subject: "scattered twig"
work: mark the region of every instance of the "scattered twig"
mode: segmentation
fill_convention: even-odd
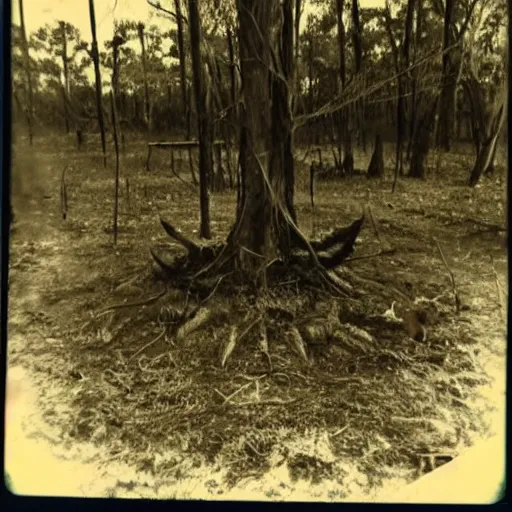
[[[345,426],[338,430],[334,433],[329,436],[331,439],[336,437],[342,433],[347,430],[347,429],[350,425],[350,423],[347,423]]]
[[[149,342],[131,356],[128,359],[128,363],[129,362],[143,351],[151,346],[161,339],[164,335],[166,331],[165,327],[159,334],[158,336]]]
[[[396,253],[396,249],[392,247],[392,249],[381,250],[375,253],[370,253],[372,254],[358,256],[346,259],[345,262],[346,263],[352,262],[358,260],[367,259],[380,256],[388,255],[392,255]]]
[[[143,300],[135,301],[131,302],[112,305],[105,308],[97,313],[96,317],[100,317],[113,310],[118,309],[134,307],[148,305],[157,301],[167,293],[167,288],[166,288],[156,295]]]
[[[280,399],[269,399],[265,400],[248,402],[241,402],[234,405],[240,406],[263,405],[287,405],[293,403],[297,401],[297,399],[282,400]]]
[[[251,381],[243,385],[234,392],[230,394],[230,395],[226,397],[224,403],[228,403],[232,398],[250,386],[255,382],[253,381]]]
[[[245,337],[248,333],[261,319],[261,318],[259,315],[254,321],[250,323],[246,329],[240,335],[237,340],[237,342],[240,342],[241,341],[243,337]]]
[[[457,290],[454,275],[449,266],[446,260],[438,241],[434,239],[438,249],[443,262],[449,274],[452,287],[452,290],[454,294],[455,300],[455,310],[457,314],[460,312],[460,299]]]
[[[220,391],[216,388],[214,388],[214,391],[218,394],[226,401],[227,399],[226,395],[225,395]]]

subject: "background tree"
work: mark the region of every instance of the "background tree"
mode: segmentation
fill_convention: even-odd
[[[150,133],[152,130],[152,119],[151,112],[152,108],[151,105],[148,81],[147,62],[146,54],[145,31],[145,25],[142,23],[137,23],[137,31],[140,44],[141,48],[141,59],[143,75],[144,91],[144,120],[148,130]]]
[[[27,126],[28,124],[29,142],[31,146],[33,143],[33,126],[34,106],[33,89],[30,57],[29,52],[29,47],[26,33],[24,17],[24,13],[23,0],[19,0],[18,5],[19,5],[20,25],[20,32],[23,50],[23,60],[28,89],[26,112]]]
[[[97,113],[98,125],[99,125],[101,141],[103,157],[104,167],[106,167],[106,145],[104,121],[103,116],[102,93],[102,86],[100,69],[99,54],[96,32],[96,24],[94,6],[94,0],[89,0],[89,8],[90,18],[92,37],[91,54],[94,66],[95,78]]]

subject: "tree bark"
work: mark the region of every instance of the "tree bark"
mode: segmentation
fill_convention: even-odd
[[[26,115],[28,128],[29,140],[31,146],[33,143],[33,124],[34,110],[33,87],[28,42],[26,34],[24,15],[23,0],[19,0],[20,27],[23,44],[24,66],[27,81],[28,93],[28,105],[26,111]]]
[[[210,120],[210,116],[206,86],[203,75],[203,65],[200,46],[201,40],[201,31],[199,14],[197,0],[188,0],[189,16],[189,23],[194,89],[195,94],[198,126],[199,150],[199,169],[200,203],[201,220],[200,225],[200,236],[207,239],[211,238],[210,220],[209,211],[209,181],[213,175],[213,127]]]
[[[240,158],[241,174],[241,203],[236,222],[227,242],[236,253],[240,270],[259,286],[265,286],[267,264],[279,253],[285,257],[290,254],[291,240],[289,225],[294,224],[292,198],[289,194],[293,186],[293,162],[291,150],[291,119],[290,88],[292,84],[291,70],[293,25],[291,16],[292,0],[286,0],[283,5],[284,22],[282,26],[279,56],[287,84],[280,82],[280,78],[274,75],[271,64],[271,50],[274,38],[274,25],[279,18],[277,4],[271,0],[238,0],[239,32],[242,87],[243,92]]]
[[[89,8],[91,28],[92,36],[91,55],[94,63],[95,81],[97,112],[98,123],[100,131],[104,167],[106,167],[107,162],[106,153],[106,147],[105,130],[103,114],[102,99],[102,87],[100,69],[98,46],[96,34],[96,24],[94,6],[94,0],[89,0]]]

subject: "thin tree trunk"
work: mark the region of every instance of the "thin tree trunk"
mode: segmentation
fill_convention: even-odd
[[[199,14],[197,0],[188,0],[190,37],[193,75],[194,88],[196,103],[198,126],[199,150],[199,163],[200,207],[201,215],[200,232],[200,236],[207,239],[211,238],[209,210],[209,180],[213,175],[213,127],[210,121],[206,85],[204,82],[203,71],[204,67],[202,62],[200,46],[201,40],[201,31]]]
[[[445,0],[443,35],[442,76],[441,80],[442,84],[441,95],[439,105],[439,116],[436,143],[438,147],[442,147],[445,151],[449,151],[451,143],[451,127],[452,121],[451,117],[452,111],[452,88],[451,63],[450,52],[447,51],[451,44],[452,22],[455,4],[455,0]]]
[[[282,25],[279,49],[280,59],[286,83],[272,74],[271,93],[272,100],[271,107],[272,129],[272,150],[270,170],[270,182],[274,184],[274,188],[283,186],[285,190],[284,194],[286,207],[292,218],[296,223],[296,216],[294,208],[294,168],[292,126],[292,110],[290,90],[293,85],[293,13],[292,0],[283,0],[282,5],[283,24]],[[287,252],[284,247],[281,252]]]
[[[67,106],[66,96],[71,99],[70,91],[69,74],[68,62],[67,47],[67,39],[66,26],[65,22],[61,21],[59,23],[59,27],[61,31],[62,43],[62,57],[64,80],[64,85],[63,85],[65,93],[64,100],[64,111],[66,134],[69,134],[70,130],[69,121],[68,104]]]
[[[293,111],[295,112],[297,108],[298,104],[298,100],[300,93],[300,77],[298,72],[299,68],[300,40],[300,22],[302,14],[302,0],[295,0],[294,34],[294,60],[295,64],[294,85],[294,96]]]
[[[352,7],[351,11],[352,19],[352,37],[355,61],[355,71],[356,75],[360,75],[363,70],[362,34],[360,21],[358,0],[352,0]],[[360,139],[362,143],[364,151],[366,151],[366,144],[364,112],[364,96],[356,102],[357,119],[359,119],[359,125]],[[363,82],[363,88],[365,85]]]
[[[180,84],[184,117],[185,122],[187,122],[188,116],[188,101],[187,96],[186,73],[186,57],[184,45],[183,23],[181,9],[181,0],[174,0],[177,24],[177,42],[179,57],[180,79]]]
[[[352,150],[352,139],[350,127],[350,118],[349,109],[345,109],[341,114],[339,120],[340,126],[338,131],[339,137],[338,154],[341,159],[341,141],[343,140],[344,151],[343,168],[344,172],[352,175],[354,162]],[[336,0],[337,29],[338,41],[339,69],[339,78],[338,87],[339,95],[344,90],[346,81],[345,39],[345,29],[342,17],[344,6],[344,0]]]
[[[102,97],[102,89],[100,69],[98,46],[96,34],[96,26],[94,6],[94,0],[89,0],[90,23],[91,23],[92,40],[91,53],[94,65],[96,94],[97,114],[101,140],[104,168],[107,164],[106,149],[105,129],[103,116]]]
[[[232,32],[230,27],[228,27],[227,32],[227,41],[229,57],[230,77],[230,84],[231,100],[233,107],[233,114],[231,117],[234,126],[238,118],[237,92],[236,87],[236,67],[234,51],[233,38]]]
[[[173,126],[172,123],[172,87],[171,83],[168,83],[167,86],[167,127],[169,131],[171,131]]]
[[[29,139],[30,146],[33,144],[33,127],[34,105],[33,90],[31,69],[28,42],[26,34],[24,15],[23,0],[19,0],[19,10],[21,34],[23,43],[24,67],[27,81],[28,93],[28,105],[26,110],[27,114],[26,116],[27,120]]]
[[[411,87],[412,91],[411,102],[411,111],[409,127],[409,137],[407,151],[407,160],[410,160],[411,157],[412,141],[414,137],[416,126],[418,95],[417,91],[418,75],[418,66],[412,72],[412,80]],[[423,0],[417,0],[416,5],[415,43],[414,46],[414,58],[415,62],[419,53],[421,45],[422,33]]]
[[[116,158],[115,165],[115,180],[114,203],[113,229],[114,239],[114,245],[117,245],[118,229],[118,215],[119,193],[119,165],[120,167],[119,151],[118,132],[117,128],[118,120],[117,122],[116,102],[115,93],[111,90],[110,96],[111,104],[112,126],[113,135]]]
[[[125,42],[118,36],[114,36],[112,41],[113,57],[113,62],[112,85],[114,98],[116,110],[116,117],[119,118],[119,114],[122,110],[120,107],[120,85],[119,76],[120,72],[119,65],[119,47]],[[118,135],[118,140],[121,140],[123,152],[125,148],[123,131],[119,122],[116,128]]]
[[[148,131],[151,133],[152,129],[151,108],[149,88],[147,72],[147,63],[145,43],[145,27],[143,23],[138,23],[137,27],[139,40],[141,47],[141,55],[143,75],[144,93],[144,104],[145,122],[147,126]]]

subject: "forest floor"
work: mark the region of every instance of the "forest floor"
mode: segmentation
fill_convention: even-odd
[[[159,223],[159,214],[194,240],[199,226],[198,199],[184,164],[180,181],[168,171],[168,153],[155,153],[150,174],[144,171],[146,153],[143,142],[131,142],[122,160],[119,241],[114,248],[112,230],[114,184],[111,157],[106,171],[97,152],[73,149],[71,140],[50,136],[38,140],[33,154],[21,142],[15,147],[14,168],[18,182],[14,203],[16,223],[11,237],[8,342],[9,383],[6,469],[17,493],[164,498],[291,500],[369,500],[383,490],[406,483],[454,458],[462,449],[501,430],[504,424],[507,292],[507,254],[504,233],[494,228],[505,224],[506,179],[503,167],[473,190],[464,185],[473,159],[469,148],[443,157],[436,172],[433,159],[426,181],[402,179],[396,192],[391,194],[391,157],[385,159],[388,174],[382,182],[359,177],[318,183],[313,220],[308,194],[308,165],[298,159],[296,204],[300,225],[307,236],[324,234],[361,216],[361,205],[369,201],[378,226],[378,238],[369,224],[363,227],[353,258],[377,252],[381,243],[396,249],[394,254],[346,262],[347,270],[379,292],[363,297],[352,310],[344,310],[343,327],[356,334],[350,347],[322,347],[308,365],[297,358],[280,373],[255,375],[248,370],[253,345],[236,348],[226,368],[220,368],[219,349],[229,332],[213,322],[181,346],[165,336],[154,342],[161,331],[157,314],[176,305],[158,303],[128,310],[126,315],[95,315],[110,304],[151,296],[160,290],[152,280],[150,247],[164,247],[179,256],[183,250],[169,239]],[[392,306],[393,289],[430,308],[426,342],[413,342],[401,324],[387,324],[382,315]],[[212,194],[211,211],[214,239],[223,240],[235,216],[235,192]],[[462,312],[456,313],[449,275],[434,239],[438,241],[462,299]],[[60,214],[60,178],[65,166],[69,212],[64,222]],[[269,350],[277,363],[290,348],[276,342]],[[356,167],[365,168],[371,154],[356,155]],[[125,177],[130,181],[129,205]]]

